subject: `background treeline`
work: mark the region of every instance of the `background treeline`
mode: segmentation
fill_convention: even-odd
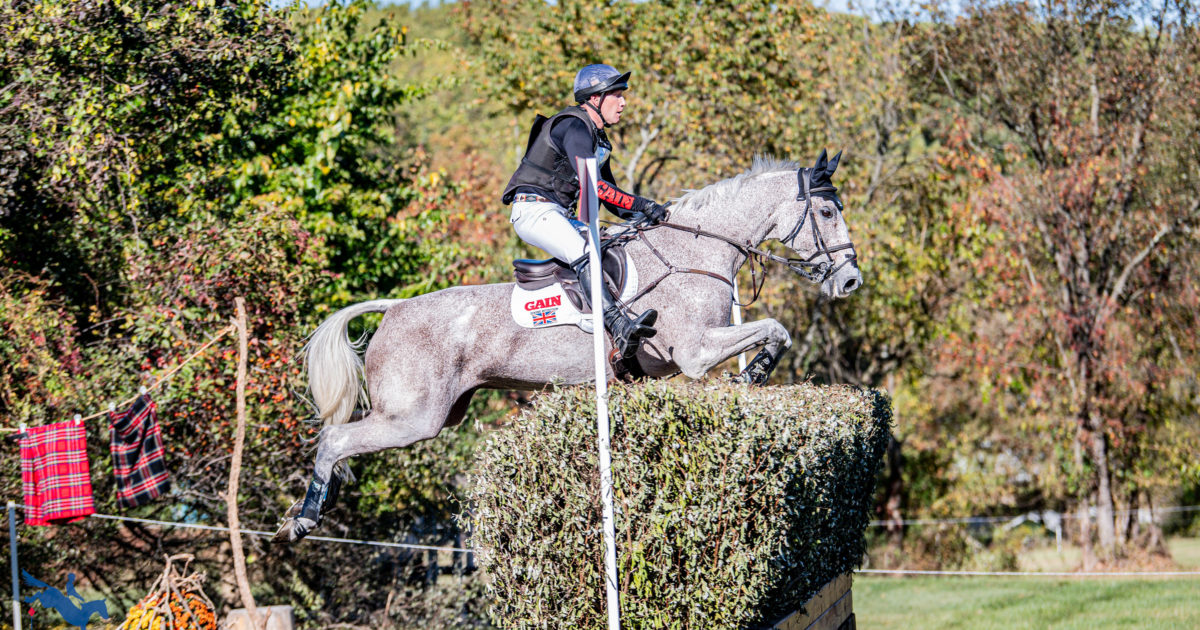
[[[127,397],[228,324],[234,295],[246,296],[252,319],[250,432],[239,500],[244,527],[268,530],[305,488],[313,445],[297,352],[306,333],[335,308],[361,299],[415,295],[459,282],[507,281],[511,257],[536,254],[515,240],[497,197],[521,152],[533,112],[550,113],[570,101],[570,81],[580,65],[603,61],[634,72],[628,108],[614,136],[617,183],[660,200],[738,173],[760,152],[809,161],[824,147],[845,150],[838,181],[867,284],[846,301],[822,303],[802,280],[777,271],[747,317],[776,317],[793,331],[796,343],[777,375],[784,382],[846,383],[887,389],[896,401],[896,423],[880,485],[876,517],[892,521],[873,549],[871,562],[948,567],[1012,565],[1012,547],[963,526],[904,528],[899,519],[1054,510],[1073,513],[1068,536],[1085,547],[1084,565],[1140,562],[1164,551],[1160,520],[1142,521],[1130,509],[1198,502],[1200,487],[1196,325],[1200,199],[1200,39],[1190,2],[957,2],[954,11],[878,7],[870,19],[827,12],[806,2],[474,2],[419,9],[347,6],[277,9],[258,1],[0,0],[0,413],[6,426],[59,421]],[[462,559],[314,542],[282,550],[251,538],[251,573],[260,603],[294,603],[306,624],[417,627],[485,624],[483,584]],[[470,422],[435,441],[351,462],[358,479],[323,528],[355,538],[433,543],[463,542],[457,497],[477,436],[511,412],[503,394],[477,400]],[[157,391],[175,488],[170,500],[129,512],[142,517],[222,524],[232,430],[234,342],[227,338]],[[236,605],[223,537],[94,520],[68,527],[23,530],[22,562],[47,579],[72,570],[121,610],[148,588],[165,552],[194,550],[209,569],[220,606]],[[104,421],[89,431],[98,512],[115,513]],[[4,451],[3,497],[21,495],[15,444]]]

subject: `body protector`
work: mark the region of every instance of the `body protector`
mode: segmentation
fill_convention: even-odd
[[[577,205],[580,185],[574,164],[566,152],[556,145],[551,136],[554,127],[572,117],[581,122],[590,136],[590,153],[596,156],[600,169],[598,185],[599,199],[612,211],[623,219],[628,219],[652,205],[651,200],[624,192],[612,185],[613,177],[608,159],[613,149],[603,129],[598,129],[586,112],[580,106],[570,106],[549,118],[538,115],[529,134],[525,155],[506,187],[502,199],[503,203],[510,204],[519,189],[534,189],[566,209],[573,209]]]

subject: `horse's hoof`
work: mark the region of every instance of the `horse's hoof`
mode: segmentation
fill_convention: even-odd
[[[286,518],[286,519],[272,539],[273,543],[282,543],[284,544],[293,543],[302,539],[316,527],[317,523],[309,519],[301,517]]]
[[[734,376],[733,381],[744,384],[754,386],[763,386],[767,381],[767,375],[756,369],[748,369]]]
[[[288,518],[283,523],[272,539],[272,543],[287,544],[293,542],[296,540],[294,529],[294,519]]]

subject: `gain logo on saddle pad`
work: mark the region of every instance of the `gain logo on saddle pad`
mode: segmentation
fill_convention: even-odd
[[[590,331],[590,316],[583,316],[567,298],[560,284],[553,285],[530,291],[515,286],[510,303],[510,309],[515,322],[521,327],[538,329],[564,325],[578,325]]]
[[[562,300],[561,292],[560,294],[536,300],[530,301],[525,304],[525,310],[530,311],[551,307],[556,307],[561,306]]]

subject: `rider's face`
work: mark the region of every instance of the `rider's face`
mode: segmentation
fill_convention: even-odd
[[[599,106],[600,111],[604,119],[608,124],[613,125],[619,121],[626,104],[624,94],[624,90],[616,90],[608,93]],[[595,97],[596,102],[600,102],[600,96]]]

